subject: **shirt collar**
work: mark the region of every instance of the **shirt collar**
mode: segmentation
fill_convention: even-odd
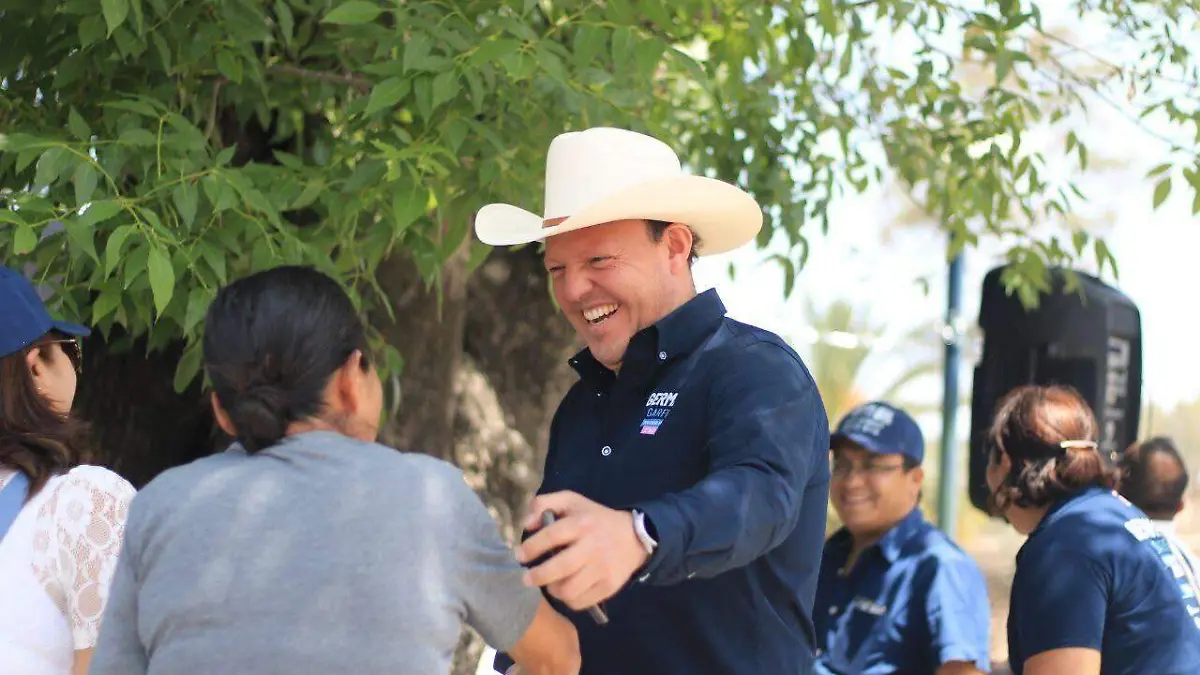
[[[871,548],[878,548],[881,554],[889,564],[894,564],[899,557],[905,544],[923,529],[924,518],[920,508],[916,507],[907,515],[886,532]],[[848,556],[852,542],[852,538],[848,530],[843,527],[830,537],[828,544],[844,549],[844,557]]]
[[[1175,534],[1175,524],[1173,520],[1151,520],[1152,524],[1161,532],[1168,534]]]
[[[695,296],[652,325],[639,331],[631,339],[623,359],[623,368],[632,365],[656,364],[685,357],[694,351],[717,328],[727,311],[715,289],[710,289]],[[602,385],[611,385],[616,376],[607,368],[594,359],[589,350],[585,348],[570,359],[569,364],[584,378]]]
[[[1097,486],[1093,486],[1084,488],[1061,499],[1051,506],[1029,535],[1030,538],[1052,523],[1065,510],[1067,506],[1074,502],[1105,491],[1105,488]]]

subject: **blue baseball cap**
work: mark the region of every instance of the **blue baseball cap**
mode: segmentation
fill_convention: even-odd
[[[887,403],[877,401],[865,404],[853,410],[842,419],[836,430],[831,436],[831,446],[836,447],[837,440],[848,441],[876,454],[897,454],[912,458],[918,463],[923,461],[925,443],[923,434],[914,419],[904,411]]]
[[[8,356],[25,348],[52,330],[73,336],[81,337],[89,335],[90,331],[84,326],[52,319],[32,283],[21,274],[5,266],[0,266],[0,357]]]

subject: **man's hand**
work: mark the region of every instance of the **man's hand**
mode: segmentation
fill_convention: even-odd
[[[573,492],[565,491],[538,496],[532,501],[524,530],[537,532],[526,540],[518,550],[517,557],[521,563],[537,559],[550,551],[561,549],[551,558],[526,572],[525,583],[531,586],[546,587],[549,593],[572,609],[579,611],[604,601],[621,589],[634,573],[646,564],[648,554],[635,533],[632,513],[608,508]],[[541,514],[548,510],[554,512],[559,520],[541,530]]]

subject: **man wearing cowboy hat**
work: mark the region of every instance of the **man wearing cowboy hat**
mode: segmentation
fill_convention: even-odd
[[[777,335],[730,319],[714,290],[697,295],[691,273],[693,257],[730,251],[750,241],[761,228],[762,210],[748,194],[722,181],[683,174],[676,153],[657,139],[622,129],[595,128],[556,137],[548,153],[544,216],[507,205],[487,205],[478,214],[475,228],[481,241],[497,246],[545,241],[544,260],[556,301],[587,347],[569,361],[581,377],[561,402],[552,423],[543,483],[530,508],[526,539],[516,555],[529,566],[526,582],[543,588],[557,608],[566,612],[579,630],[584,675],[720,675],[805,674],[813,669],[814,635],[812,608],[827,512],[829,425],[813,379],[796,353]],[[558,517],[552,525],[541,526],[546,511]],[[495,665],[502,673],[509,663],[501,653]]]

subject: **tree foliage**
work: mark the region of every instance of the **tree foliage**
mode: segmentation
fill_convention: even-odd
[[[477,267],[490,251],[470,238],[471,215],[482,203],[503,200],[538,210],[544,148],[562,130],[606,123],[644,130],[673,142],[692,169],[740,182],[766,206],[767,222],[758,244],[783,241],[788,284],[805,259],[804,228],[814,221],[828,228],[828,206],[845,193],[894,176],[916,192],[961,248],[987,235],[1014,235],[1011,284],[1031,303],[1044,283],[1044,268],[1093,254],[1102,265],[1114,263],[1103,241],[1079,232],[1068,241],[1029,239],[1028,226],[1070,211],[1078,189],[1045,176],[1046,156],[1021,142],[1037,125],[1061,120],[1096,94],[1124,85],[1145,113],[1166,114],[1174,124],[1196,126],[1196,61],[1184,40],[1197,16],[1185,1],[1074,0],[1076,10],[1139,47],[1100,76],[1079,74],[1069,60],[1080,50],[1054,42],[1035,2],[992,0],[965,6],[933,0],[801,0],[749,3],[731,0],[436,0],[68,0],[52,3],[0,0],[0,224],[0,249],[7,264],[32,264],[41,280],[51,279],[63,312],[107,331],[119,325],[128,341],[146,335],[152,348],[186,340],[175,381],[182,389],[198,372],[198,324],[216,288],[241,274],[281,263],[311,263],[341,278],[365,307],[388,308],[374,275],[382,259],[408,255],[432,289],[450,260]],[[1181,180],[1200,187],[1195,148],[1175,144],[1156,178],[1155,205]],[[983,58],[994,67],[995,83],[984,92],[967,92],[951,75],[964,58]],[[878,35],[903,37],[915,45],[898,63],[884,57]],[[1163,78],[1193,85],[1180,97],[1150,101]],[[1072,134],[1064,151],[1085,167],[1088,149]]]

